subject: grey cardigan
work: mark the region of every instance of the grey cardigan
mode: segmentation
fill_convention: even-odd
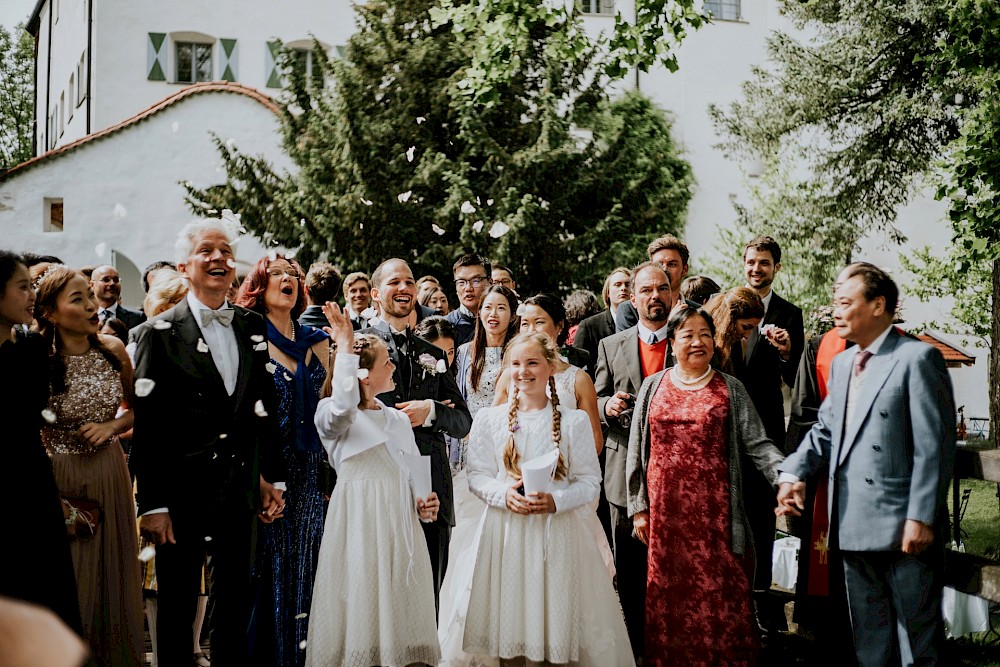
[[[743,501],[741,452],[746,452],[772,485],[776,483],[779,465],[785,458],[769,438],[745,388],[740,381],[717,370],[726,382],[729,397],[730,408],[727,420],[732,539],[732,551],[739,555],[745,554],[749,531]],[[649,403],[667,373],[665,369],[646,378],[638,392],[634,417],[629,439],[626,472],[628,515],[649,511],[646,475],[650,450]]]

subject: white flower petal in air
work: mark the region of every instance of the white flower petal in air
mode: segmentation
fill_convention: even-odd
[[[196,348],[198,352],[205,353],[209,353],[209,347],[202,338],[199,338],[197,344]]]
[[[377,327],[381,324],[383,320],[377,315],[369,319],[368,326],[373,327]]]
[[[506,234],[510,229],[508,225],[500,221],[496,221],[491,227],[489,231],[489,235],[494,239],[499,238]]]
[[[485,224],[483,220],[477,220],[473,225],[473,230],[477,233],[481,232],[484,227],[484,223]]]
[[[277,368],[275,364],[271,362],[267,362],[265,365],[265,370],[269,373],[273,375],[276,371]]]
[[[154,329],[161,330],[167,330],[172,327],[172,323],[166,320],[162,319],[157,319],[153,321],[152,326]]]
[[[180,124],[178,121],[174,121],[171,126],[172,132],[176,134],[177,133],[179,132]]]
[[[308,617],[308,613],[302,613],[297,614],[294,618],[297,620],[300,620]]]
[[[44,409],[41,411],[41,415],[45,421],[49,424],[56,424],[57,418],[55,412],[49,409]]]
[[[363,380],[369,377],[369,370],[364,368],[359,368],[356,374],[357,380]]]
[[[268,250],[267,254],[269,261],[273,262],[277,260],[277,251],[273,249],[269,249],[271,250]]]
[[[344,378],[341,384],[343,391],[348,392],[352,391],[355,385],[355,379],[348,377],[349,378]]]
[[[426,118],[424,117],[416,117],[416,122],[418,125],[421,124],[426,121]]]
[[[415,146],[412,146],[407,149],[406,153],[406,157],[408,162],[413,162],[415,154]]]
[[[127,215],[127,211],[125,207],[121,204],[117,203],[113,210],[114,216],[118,219],[124,219]]]
[[[461,212],[464,214],[472,214],[476,212],[476,208],[472,204],[470,201],[464,201],[461,206]]]
[[[137,397],[146,397],[151,393],[155,385],[155,381],[147,378],[140,378],[135,381],[135,393]]]
[[[400,203],[404,203],[408,201],[412,195],[412,191],[407,191],[397,195],[397,199]]]
[[[305,218],[301,218],[299,222],[300,226],[305,227],[307,223],[307,222]]]
[[[129,357],[134,368],[135,365],[135,353],[137,348],[137,344],[135,342],[131,342],[126,345],[126,352]]]
[[[444,235],[447,231],[435,224],[432,224],[432,231],[433,231],[438,235]]]
[[[205,536],[204,539],[205,542],[209,542],[212,541],[213,538],[210,536]]]
[[[487,206],[492,206],[494,202],[494,200],[492,199],[487,199]]]
[[[518,307],[516,311],[516,316],[521,317],[525,316],[526,312],[526,307],[523,303],[518,306]]]
[[[257,400],[254,406],[254,411],[257,416],[262,417],[267,417],[268,414],[263,404],[262,400]]]
[[[259,334],[255,334],[250,336],[251,341],[255,343],[259,343],[264,341],[265,337]]]
[[[220,439],[226,439],[228,436],[228,434],[224,433],[220,433],[218,437]]]
[[[283,376],[285,380],[289,382],[292,381],[293,377],[291,376],[286,372],[287,373],[283,373]]]
[[[299,649],[301,650],[305,650],[307,646],[307,642],[306,640],[302,640],[299,644]]]
[[[236,268],[237,264],[235,260],[231,258],[230,258],[226,260],[226,265],[230,268]]]
[[[364,197],[360,197],[361,201],[364,205],[368,206],[372,206],[373,202],[370,200],[364,198]]]
[[[104,242],[99,242],[95,247],[95,254],[99,257],[104,257],[106,253],[107,249],[107,244]]]
[[[371,319],[377,316],[377,312],[373,307],[368,307],[360,313],[361,317],[367,319]]]
[[[268,347],[266,342],[261,342],[256,344],[255,344],[253,349],[256,351],[267,351]]]
[[[138,560],[145,563],[152,559],[155,555],[155,547],[151,545],[148,545],[139,552],[138,556]]]
[[[436,364],[436,371],[439,373],[445,373],[447,370],[447,365],[444,359],[439,359]]]

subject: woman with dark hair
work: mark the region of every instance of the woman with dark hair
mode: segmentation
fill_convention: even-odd
[[[751,332],[758,326],[766,313],[762,300],[754,290],[746,287],[736,287],[712,297],[704,308],[711,316],[715,324],[714,342],[716,353],[716,363],[721,370],[742,380],[746,371],[745,359],[746,345]]]
[[[28,601],[51,609],[71,628],[79,634],[82,629],[67,530],[51,463],[41,442],[40,431],[49,395],[46,345],[38,334],[25,332],[23,327],[33,322],[35,297],[29,270],[17,254],[0,250],[0,363],[6,378],[0,403],[0,423],[3,429],[3,458],[6,470],[17,474],[6,474],[5,489],[20,505],[5,517],[5,534],[11,539],[30,535],[31,539],[21,539],[17,546],[0,549],[0,596]]]
[[[649,548],[646,603],[645,664],[655,667],[662,665],[754,665],[759,646],[752,605],[753,544],[743,502],[742,467],[745,455],[774,484],[783,455],[768,438],[747,391],[738,380],[711,367],[716,329],[707,311],[681,303],[669,317],[667,337],[677,365],[646,377],[637,395],[626,469],[628,508],[636,535]]]
[[[442,315],[447,315],[450,311],[450,306],[447,295],[438,285],[430,285],[419,293],[418,298],[418,303],[431,309]]]
[[[297,323],[306,303],[302,269],[297,264],[279,254],[258,261],[243,280],[236,304],[265,315],[267,330],[267,343],[278,406],[276,418],[281,436],[281,449],[288,471],[287,489],[283,497],[285,503],[283,519],[272,524],[274,517],[261,516],[263,523],[256,558],[255,574],[260,584],[257,605],[254,656],[255,660],[285,667],[304,665],[305,654],[299,646],[307,637],[308,618],[298,618],[309,610],[323,529],[325,505],[321,476],[326,455],[315,426],[314,417],[321,394],[328,393],[332,349],[325,331]],[[261,477],[261,486],[269,484]]]
[[[124,344],[128,344],[128,327],[122,320],[113,317],[106,320],[105,321],[100,331],[101,334],[116,337]]]
[[[576,290],[566,297],[564,304],[566,315],[567,336],[565,341],[567,345],[573,345],[579,324],[585,319],[602,311],[602,309],[596,295],[588,290]],[[592,362],[597,363],[595,358]]]
[[[712,279],[706,276],[699,275],[686,277],[680,285],[680,297],[686,301],[704,306],[712,296],[720,292],[720,286]]]
[[[445,352],[449,368],[453,368],[456,356],[455,340],[456,334],[453,326],[444,316],[429,316],[420,321],[414,330],[415,335],[429,342]]]
[[[519,304],[518,298],[509,288],[496,284],[487,288],[481,297],[473,340],[459,347],[458,354],[458,382],[462,395],[466,399],[473,419],[479,409],[493,405],[497,379],[501,371],[503,353],[507,343],[518,333],[518,322],[516,314]]]
[[[99,334],[98,308],[86,276],[63,265],[37,266],[35,315],[38,328],[49,351],[48,378],[52,391],[44,416],[46,423],[41,433],[68,516],[66,525],[75,538],[71,543],[83,631],[98,665],[141,666],[144,652],[137,529],[130,477],[118,435],[130,429],[133,421],[131,406],[133,398],[132,368],[123,344],[116,338]]]

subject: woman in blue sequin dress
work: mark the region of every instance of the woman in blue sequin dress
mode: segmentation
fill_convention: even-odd
[[[253,654],[257,662],[283,667],[297,667],[303,664],[306,652],[299,646],[306,638],[317,559],[324,526],[326,503],[321,482],[321,473],[326,457],[314,426],[314,413],[326,380],[331,356],[328,337],[323,331],[296,323],[305,305],[302,270],[296,265],[279,255],[272,259],[264,258],[255,265],[242,284],[237,303],[262,313],[267,319],[269,351],[279,413],[274,416],[281,434],[281,448],[288,470],[284,512],[281,517],[262,516],[254,568],[258,591],[253,630]]]

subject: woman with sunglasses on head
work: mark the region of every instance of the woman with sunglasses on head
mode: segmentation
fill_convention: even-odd
[[[282,667],[297,667],[304,664],[305,654],[298,645],[306,639],[309,618],[298,618],[309,611],[326,507],[321,480],[322,467],[326,456],[314,423],[314,415],[324,387],[328,388],[332,349],[325,331],[297,323],[299,316],[306,306],[303,273],[297,264],[280,254],[259,260],[243,281],[236,304],[265,315],[267,330],[267,346],[278,406],[276,420],[281,438],[280,446],[288,471],[283,513],[276,516],[260,515],[264,524],[258,543],[255,572],[260,583],[256,617],[254,659]]]

